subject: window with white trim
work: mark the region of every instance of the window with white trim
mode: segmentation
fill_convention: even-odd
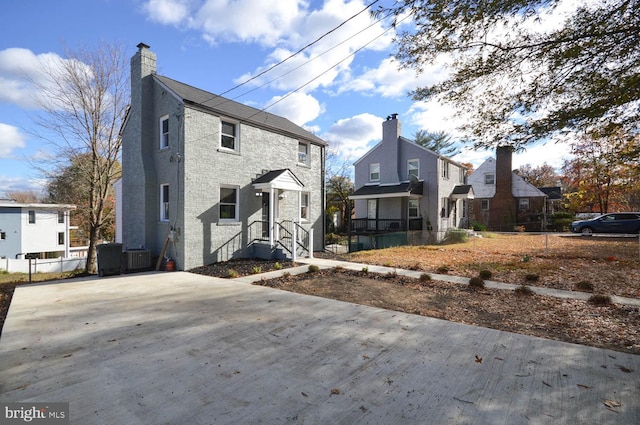
[[[230,186],[220,185],[220,191],[219,214],[220,221],[239,221],[238,206],[238,200],[239,190],[237,186]]]
[[[169,221],[169,184],[160,184],[160,221]]]
[[[58,232],[58,245],[64,245],[65,243],[65,233],[63,232]]]
[[[310,196],[309,192],[301,192],[300,195],[300,220],[303,221],[308,221],[309,219],[309,212]]]
[[[36,222],[36,214],[35,210],[28,210],[28,223],[31,224],[35,224]]]
[[[6,232],[0,232],[0,240],[5,240],[6,238]]]
[[[380,181],[380,164],[378,163],[374,163],[370,164],[370,176],[369,180],[372,181]]]
[[[239,151],[238,124],[237,123],[225,120],[221,120],[220,139],[220,148],[236,151]]]
[[[413,218],[418,218],[419,216],[419,200],[417,199],[409,199],[408,202],[408,216],[410,219]]]
[[[481,202],[481,210],[486,211],[490,210],[489,209],[489,199],[482,199]]]
[[[484,176],[486,185],[494,185],[495,183],[495,174],[493,173],[486,173]]]
[[[419,179],[419,159],[411,159],[407,161],[407,168],[409,178],[412,175]]]
[[[58,223],[60,224],[64,224],[65,222],[65,215],[64,211],[58,211]]]
[[[529,198],[519,198],[519,208],[521,211],[525,211],[529,209],[530,205],[530,203]]]
[[[449,179],[449,163],[447,160],[441,159],[441,176],[445,179]]]
[[[170,116],[166,115],[160,118],[159,129],[160,138],[159,143],[159,149],[165,149],[169,147],[169,117]]]
[[[298,162],[299,164],[308,165],[309,163],[309,146],[307,143],[299,142],[298,145]]]

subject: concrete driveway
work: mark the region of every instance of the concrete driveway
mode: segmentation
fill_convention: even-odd
[[[0,343],[0,401],[69,402],[72,425],[109,424],[501,424],[640,424],[640,356],[541,339],[298,294],[182,272],[79,279],[17,288]]]

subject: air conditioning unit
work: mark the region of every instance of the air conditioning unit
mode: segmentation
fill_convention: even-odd
[[[123,253],[125,270],[128,272],[136,271],[147,270],[151,268],[151,254],[150,250],[146,249],[136,249],[134,250],[128,250]]]

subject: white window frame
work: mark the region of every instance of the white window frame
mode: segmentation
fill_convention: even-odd
[[[481,199],[481,210],[484,211],[488,211],[490,208],[490,203],[489,199]]]
[[[418,218],[420,217],[419,206],[419,200],[417,199],[409,199],[408,202],[408,218],[411,219]],[[415,215],[412,215],[412,209],[415,209]],[[413,207],[412,204],[416,204]]]
[[[159,149],[161,150],[169,148],[169,133],[170,129],[169,122],[169,114],[162,116],[159,121]],[[165,121],[167,129],[165,133],[164,125]]]
[[[459,175],[459,183],[464,184],[465,182],[465,169],[461,167],[458,167]]]
[[[484,174],[484,184],[487,185],[495,185],[495,173],[488,173]]]
[[[298,154],[297,152],[298,157],[297,160],[298,164],[305,165],[309,165],[309,161],[310,153],[309,155],[310,145],[307,143],[299,141],[298,144]],[[301,147],[304,147],[304,151],[301,151]]]
[[[65,232],[58,232],[58,245],[65,245]]]
[[[300,205],[299,220],[301,221],[305,221],[305,222],[310,220],[309,212],[310,206],[310,192],[300,192]],[[306,204],[305,202],[306,199]]]
[[[518,205],[519,203],[519,209],[520,211],[524,211],[529,210],[530,206],[530,202],[529,198],[519,198]]]
[[[441,159],[441,165],[442,169],[441,174],[443,179],[449,179],[449,171],[450,173],[449,167],[449,163],[447,160],[443,159]]]
[[[168,222],[170,216],[169,212],[170,204],[170,188],[169,184],[160,184],[159,201],[159,220],[162,222]],[[164,192],[166,187],[166,193]]]
[[[229,185],[221,184],[219,188],[219,206],[218,210],[220,222],[238,222],[240,217],[239,210],[239,196],[240,190],[239,186],[235,185]],[[222,189],[230,189],[235,191],[235,202],[223,202]],[[235,216],[230,218],[227,217],[223,218],[222,215],[222,206],[233,205],[235,208]]]
[[[58,221],[57,219],[58,224],[64,224],[65,222],[65,212],[61,210],[62,211],[58,211]]]
[[[377,199],[368,199],[367,202],[367,219],[372,220],[378,219],[377,218]]]
[[[369,166],[369,181],[380,181],[380,163],[371,163]],[[375,178],[374,175],[378,175]]]
[[[0,240],[6,240],[6,232],[2,231],[0,231]]]
[[[230,152],[239,152],[240,146],[240,136],[239,138],[240,129],[239,122],[230,119],[220,118],[220,126],[219,130],[220,134],[219,141],[219,149]],[[234,134],[232,135],[227,134],[223,133],[223,128],[224,124],[229,124],[234,126]],[[223,146],[223,137],[233,137],[233,148]]]
[[[420,163],[419,159],[411,159],[407,160],[407,176],[408,178],[412,175],[419,179],[420,177],[420,173],[419,171],[420,167]]]
[[[27,223],[31,225],[35,225],[37,220],[36,219],[36,215],[37,215],[35,210],[28,210],[27,219]]]

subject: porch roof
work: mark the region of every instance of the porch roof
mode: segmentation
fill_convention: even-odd
[[[474,194],[473,187],[470,185],[457,185],[459,186],[455,186],[451,194],[451,198],[456,199],[474,199]]]
[[[363,186],[354,192],[354,193],[348,197],[353,200],[360,199],[386,198],[403,197],[421,197],[423,194],[423,185],[421,180],[418,184],[411,185],[411,182],[403,182],[398,184],[388,185],[367,185]]]
[[[304,185],[290,169],[281,169],[279,170],[271,170],[256,178],[252,183],[253,187],[258,190],[267,191],[271,189],[278,189],[294,191],[303,191]]]

